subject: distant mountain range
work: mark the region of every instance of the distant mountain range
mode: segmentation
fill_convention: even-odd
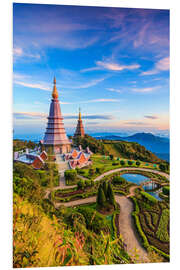
[[[169,146],[170,148],[169,138],[157,136],[152,134],[153,133],[136,133],[136,134],[129,136],[123,137],[125,136],[111,135],[95,136],[96,139],[112,140],[121,141],[136,142],[142,145],[148,150],[149,150],[158,156],[160,158],[169,161]]]
[[[95,138],[98,139],[110,140],[117,141],[121,141],[136,142],[142,145],[148,150],[152,152],[161,159],[168,161],[169,161],[169,138],[167,137],[162,137],[155,135],[151,133],[136,133],[133,135],[129,135],[125,132],[113,134],[114,133],[108,133],[102,132],[100,133],[91,133],[90,135]],[[43,134],[26,134],[21,135],[18,135],[14,136],[14,139],[29,140],[36,142],[43,138]],[[68,134],[71,135],[73,134]]]

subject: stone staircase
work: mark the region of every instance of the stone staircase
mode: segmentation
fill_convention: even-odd
[[[57,162],[59,172],[64,172],[62,171],[69,170],[70,169],[68,161],[64,161],[63,157],[61,156],[63,155],[57,154],[56,155],[56,164]]]

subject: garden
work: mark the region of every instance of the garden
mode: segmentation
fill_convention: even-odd
[[[169,258],[169,204],[164,201],[158,201],[153,197],[147,193],[140,190],[136,196],[136,197],[131,198],[134,204],[134,212],[131,214],[134,218],[135,225],[138,231],[142,241],[143,246],[148,250],[153,249],[161,255],[168,260]]]

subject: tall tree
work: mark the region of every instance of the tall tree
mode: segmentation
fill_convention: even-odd
[[[102,185],[103,190],[104,192],[104,194],[107,198],[107,193],[108,185],[106,181],[104,181]]]
[[[115,206],[115,198],[111,183],[109,181],[108,186],[107,193],[107,197],[106,197],[109,201],[109,203]]]
[[[99,185],[97,200],[98,205],[103,207],[104,206],[106,202],[106,198],[102,187],[100,186]]]

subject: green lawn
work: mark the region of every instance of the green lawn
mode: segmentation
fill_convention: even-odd
[[[144,162],[141,161],[140,167],[136,165],[136,160],[129,160],[133,162],[132,166],[128,165],[128,159],[124,159],[116,157],[115,156],[113,160],[111,160],[109,156],[97,155],[93,155],[92,154],[91,159],[93,163],[91,167],[92,168],[95,170],[97,169],[95,168],[100,168],[101,172],[99,173],[94,173],[93,175],[89,175],[89,168],[82,168],[78,173],[82,175],[87,178],[91,179],[95,179],[95,178],[103,173],[114,169],[126,167],[133,167],[148,168],[152,169],[159,170],[159,166],[155,164]],[[124,160],[125,164],[125,165],[122,166],[120,163],[121,160]],[[118,163],[117,165],[113,165],[113,163]],[[120,160],[117,160],[118,159]]]

